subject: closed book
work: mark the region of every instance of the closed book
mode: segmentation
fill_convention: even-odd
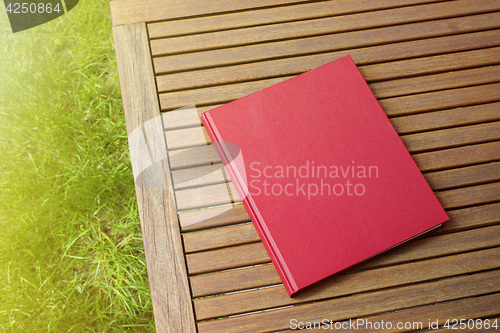
[[[242,201],[290,296],[302,289],[440,226],[448,217],[350,56],[346,56],[334,61],[237,100],[202,113],[202,121]]]

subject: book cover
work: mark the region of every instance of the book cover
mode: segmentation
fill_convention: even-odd
[[[278,272],[289,295],[437,227],[449,218],[349,55],[341,58],[290,79],[204,113],[201,118]]]

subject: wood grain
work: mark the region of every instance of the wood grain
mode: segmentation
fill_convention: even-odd
[[[484,67],[422,76],[371,83],[369,85],[377,99],[381,99],[400,96],[417,94],[441,90],[472,86],[498,82],[500,79],[500,66],[488,66]],[[184,106],[185,101],[197,101],[202,105],[207,105],[223,103],[243,97],[291,78],[293,78],[288,76],[277,78],[269,79],[226,85],[222,87],[218,86],[171,92],[161,94],[162,108],[178,108]]]
[[[439,71],[452,70],[463,68],[484,66],[498,63],[498,48],[493,47],[500,45],[500,41],[496,38],[500,33],[494,30],[490,31],[431,38],[432,48],[428,47],[428,39],[373,46],[288,58],[282,58],[236,65],[171,73],[157,76],[158,90],[162,92],[181,90],[249,81],[275,77],[297,75],[349,54],[360,68],[364,77],[368,81],[381,80],[435,73]],[[158,75],[169,70],[163,67],[163,58],[155,58],[155,69]]]
[[[189,277],[194,297],[198,297],[261,287],[282,283],[273,265],[269,263],[259,266],[227,271],[222,271],[210,274]],[[432,233],[434,235],[465,230],[487,226],[500,222],[500,203],[496,203],[487,205],[462,209],[448,212],[450,220],[446,222],[442,228]]]
[[[450,235],[450,234],[433,237],[420,239],[400,247],[394,250],[367,262],[360,267],[370,267],[393,264],[395,263],[452,254],[453,253],[471,251],[477,249],[494,246],[498,243],[500,235],[490,235],[491,232],[498,232],[500,230],[498,226],[488,227],[476,230],[466,231]],[[189,274],[200,274],[222,270],[261,264],[271,261],[262,243],[255,243],[245,245],[188,254],[186,256]]]
[[[439,112],[420,114],[412,116],[403,116],[391,119],[393,125],[400,135],[405,132],[423,132],[417,134],[404,135],[400,136],[408,149],[414,153],[428,149],[429,140],[441,141],[443,138],[446,142],[436,142],[432,148],[459,146],[463,143],[475,143],[464,138],[460,138],[460,132],[468,132],[472,133],[483,130],[487,133],[490,129],[494,133],[497,123],[492,121],[500,119],[500,115],[497,111],[499,103],[494,102],[481,105],[475,105],[468,107],[460,107]],[[213,155],[209,146],[212,142],[206,131],[202,126],[168,131],[164,133],[170,149],[194,148],[197,153],[198,160],[202,160],[201,156],[207,158],[204,163],[198,162],[200,164],[209,164],[216,163],[217,159],[212,159]],[[176,169],[178,166],[178,160],[186,154],[188,150],[172,153],[172,159]],[[478,123],[486,123],[469,126],[465,129],[456,128],[452,129],[453,125],[463,125]],[[485,94],[494,93],[491,87],[487,87]],[[423,131],[437,129],[444,126],[446,129],[430,132]],[[488,134],[484,133],[479,135],[486,138]],[[389,108],[386,112],[393,112],[393,108]],[[456,98],[455,103],[460,102],[460,98]],[[391,104],[386,99],[384,104]],[[442,93],[448,95],[448,91]],[[439,96],[432,96],[437,99]],[[500,92],[497,97],[500,98]]]
[[[498,292],[500,287],[497,282],[500,277],[500,270],[450,278],[429,282],[397,287],[389,289],[333,299],[321,302],[310,303],[277,310],[211,321],[199,322],[198,327],[200,332],[255,332],[264,330],[270,326],[277,330],[290,327],[290,319],[293,318],[299,321],[320,321],[326,317],[332,320],[337,321],[360,316],[365,316],[407,308],[433,304],[452,300]],[[498,300],[498,293],[494,298]]]
[[[467,123],[479,123],[500,120],[500,114],[498,110],[500,103],[493,103],[482,105],[455,109],[431,113],[420,114],[392,119],[392,122],[399,134],[405,130],[409,132],[426,130],[444,127],[450,127],[454,125],[467,125]],[[422,150],[456,146],[492,140],[496,139],[496,134],[499,122],[492,122],[484,126],[478,125],[472,126],[465,129],[445,129],[428,133],[427,132],[402,136],[403,141],[414,155]],[[208,165],[172,171],[174,189],[179,189],[218,184],[231,181],[221,163],[216,162]],[[190,128],[174,134],[178,140],[185,139],[186,144],[192,145],[209,143],[210,141],[205,139],[201,142],[197,142],[195,137],[190,135]],[[210,159],[204,164],[213,163]],[[201,132],[201,128],[197,129]]]
[[[420,39],[426,39],[464,33],[468,33],[500,28],[498,21],[500,13],[490,13],[477,15],[402,25],[328,35],[258,44],[199,52],[174,55],[158,58],[155,62],[155,67],[161,72],[177,72],[196,69],[224,66],[290,57],[347,49],[353,49]],[[155,56],[159,56],[164,53],[171,53],[171,50],[158,47],[152,51]]]
[[[500,267],[500,248],[486,250],[437,258],[365,271],[361,271],[350,274],[345,274],[331,278],[321,284],[303,292],[291,299],[282,285],[261,289],[206,298],[201,298],[194,301],[196,313],[198,320],[221,317],[241,313],[251,312],[268,308],[272,308],[342,296],[348,294],[352,294],[399,286],[419,282],[493,269]]]
[[[401,0],[381,2],[374,0],[369,0],[361,2],[345,1],[326,1],[318,2],[298,3],[291,6],[285,6],[266,8],[260,9],[256,11],[246,11],[229,13],[179,20],[154,23],[148,25],[150,38],[154,39],[182,35],[197,34],[205,32],[218,31],[253,26],[265,25],[286,22],[350,14],[362,12],[409,6],[417,4],[433,2],[436,1],[420,0]]]
[[[443,150],[417,154],[412,155],[414,159],[421,170],[427,172],[427,171],[440,170],[457,167],[500,160],[500,142],[496,141],[495,142],[473,145]],[[250,220],[242,204],[231,205],[229,210],[227,206],[217,207],[213,207],[187,212],[180,212],[179,217],[182,227],[186,231],[214,227],[248,221]]]
[[[193,231],[201,229],[227,225],[238,223],[251,221],[242,203],[233,205],[217,207],[213,207],[197,210],[179,213],[179,218],[181,225],[183,231]]]
[[[231,246],[260,241],[259,235],[257,233],[254,226],[249,222],[243,224],[223,227],[214,229],[210,229],[195,233],[187,233],[183,235],[186,253],[213,249],[221,247]]]
[[[255,229],[251,223],[247,222],[246,223],[204,230],[194,233],[187,233],[183,235],[186,253],[210,250],[224,247],[256,242],[260,239]],[[497,222],[500,218],[500,212],[495,215],[489,207],[473,208],[451,211],[448,212],[451,220],[438,230],[433,232],[433,235],[447,233],[451,231],[457,231],[469,228],[483,226]],[[469,214],[464,216],[464,212],[468,212],[471,210],[478,214],[481,212],[481,219],[474,218]],[[499,170],[498,165],[488,165],[498,178]],[[497,204],[491,204],[496,206],[500,208]],[[475,218],[480,215],[474,215]],[[467,177],[462,178],[467,179]]]
[[[500,120],[500,114],[498,111],[500,108],[500,102],[483,104],[444,110],[393,118],[389,119],[399,135],[409,134],[415,132],[422,132],[432,130],[455,127]]]
[[[429,173],[424,176],[434,190],[443,190],[465,186],[475,185],[490,182],[500,181],[500,162],[494,162],[473,166]],[[254,229],[248,224],[234,226],[204,231],[197,233],[184,235],[185,249],[186,253],[203,250],[207,250],[225,246],[229,246],[258,241],[259,238]]]
[[[456,0],[458,1],[428,4],[384,10],[371,11],[363,13],[347,15],[336,15],[332,17],[317,18],[313,20],[303,20],[240,28],[206,33],[151,40],[151,46],[154,54],[179,53],[197,52],[207,50],[257,44],[265,42],[288,39],[294,39],[319,35],[334,34],[349,31],[365,30],[387,26],[442,19],[453,17],[491,12],[500,9],[500,4],[487,0]]]
[[[431,135],[422,136],[418,134],[407,136],[403,136],[402,139],[410,153],[419,152],[431,149],[447,148],[451,147],[484,142],[491,141],[496,139],[500,130],[500,121],[494,123],[490,123],[430,132]],[[233,203],[242,201],[232,183],[217,184],[175,191],[179,211],[210,206]],[[459,183],[463,181],[457,177],[454,177],[455,183],[448,182],[447,187],[454,187],[462,185],[470,185],[466,183]],[[434,176],[433,180],[437,186],[434,190],[440,190],[444,188]],[[474,184],[479,180],[474,178],[469,181]],[[495,172],[492,172],[492,180],[496,180]],[[453,177],[455,171],[447,173]]]
[[[173,331],[196,332],[195,323],[180,233],[172,191],[168,187],[168,164],[164,159],[166,147],[162,138],[162,129],[157,122],[160,118],[159,108],[154,80],[145,24],[139,23],[131,25],[115,26],[113,29],[127,128],[136,185],[136,191],[150,285],[157,332]],[[151,148],[147,151],[136,148],[137,133],[139,137],[146,136]],[[137,174],[150,167],[155,168],[154,172]],[[153,189],[149,185],[154,182],[158,187]]]
[[[483,163],[498,160],[500,156],[500,142],[496,141],[495,142],[473,145],[443,150],[411,155],[421,171],[426,172],[424,171],[440,170],[452,167],[459,167],[479,163]]]

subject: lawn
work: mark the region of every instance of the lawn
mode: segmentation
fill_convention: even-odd
[[[109,1],[82,0],[71,12],[41,26],[15,34],[11,32],[4,6],[0,6],[0,297],[0,331],[13,332],[95,332],[152,331],[154,327],[144,254],[127,145],[127,138],[112,36]]]

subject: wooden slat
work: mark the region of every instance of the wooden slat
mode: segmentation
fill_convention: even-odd
[[[489,181],[498,181],[500,177],[500,167],[498,162],[489,163],[450,170],[446,170],[425,174],[425,178],[434,190],[441,190],[451,188],[478,184]],[[182,178],[178,175],[174,175],[174,185],[177,179],[180,185],[178,188],[183,188],[185,184],[194,184],[197,186],[204,186],[229,182],[230,180],[221,164],[210,166],[192,169],[184,169],[177,172],[182,173]]]
[[[183,236],[185,247],[185,252],[188,253],[221,247],[238,245],[251,242],[258,242],[260,239],[252,223],[246,223],[244,224],[224,227],[206,230],[198,232],[184,234]]]
[[[382,82],[371,83],[370,87],[377,98],[384,98],[415,94],[426,92],[471,86],[497,82],[500,81],[500,66],[488,66],[472,69],[466,69],[443,73],[408,78],[391,80]]]
[[[500,182],[486,184],[438,192],[436,194],[437,197],[442,204],[446,209],[455,209],[461,207],[500,201]]]
[[[200,251],[212,250],[218,248],[256,242],[260,239],[253,225],[248,223],[225,227],[215,228],[193,233],[184,234],[185,253]],[[497,222],[500,216],[492,217],[491,208],[487,205],[483,213],[481,206],[474,210],[476,214],[480,214],[485,219],[477,221],[473,219],[476,223],[471,225],[467,223],[463,218],[458,218],[458,222],[462,222],[461,229],[455,223],[446,222],[445,227],[433,232],[434,235],[448,232],[451,230],[460,230],[468,228],[472,226],[483,226]],[[454,211],[451,211],[450,216],[453,220]],[[498,168],[494,172],[498,175]],[[471,220],[471,215],[467,217]]]
[[[196,332],[194,317],[179,227],[172,192],[167,188],[168,184],[165,174],[166,162],[164,158],[166,150],[162,136],[162,128],[159,123],[160,115],[145,24],[139,23],[123,26],[115,26],[113,30],[123,99],[123,103],[129,137],[132,164],[135,178],[139,212],[153,306],[157,331],[162,332],[168,329],[186,332]],[[141,139],[149,142],[149,149],[137,149],[137,141]],[[156,172],[140,173],[153,166]],[[158,187],[152,188],[145,185],[153,183]]]
[[[470,251],[476,249],[494,246],[500,242],[499,226],[488,227],[477,230],[467,231],[451,235],[445,235],[421,239],[402,246],[396,250],[385,254],[369,261],[360,267],[371,267],[379,265],[386,265],[406,261],[445,255],[460,252]],[[199,274],[221,270],[260,264],[269,262],[270,260],[262,243],[251,244],[189,254],[186,255],[189,274]],[[497,232],[497,235],[489,235],[493,231]]]
[[[373,46],[419,39],[425,39],[463,33],[469,33],[499,28],[499,13],[490,13],[457,18],[379,28],[362,31],[348,32],[329,35],[265,43],[238,47],[162,57],[155,60],[155,68],[160,72],[177,72],[181,71],[238,64],[296,56],[315,53],[330,52],[337,50],[350,49]],[[155,56],[172,51],[167,49],[152,49]]]
[[[407,53],[408,49],[414,49],[418,51],[426,50],[434,50],[443,51],[442,47],[448,52],[456,51],[459,47],[486,47],[492,45],[493,41],[498,40],[500,45],[500,39],[496,37],[500,34],[500,30],[438,38],[432,41],[433,48],[424,48],[430,41],[413,41],[401,44],[389,44],[395,49],[388,52],[381,50],[373,50],[373,61],[390,61],[394,55],[401,55],[412,56]],[[450,64],[449,71],[470,62],[466,60],[470,56],[462,56],[455,53],[450,55],[452,59],[436,57],[439,59],[431,57],[420,59],[411,59],[383,64],[378,64],[374,67],[366,66],[360,68],[364,76],[368,81],[372,81],[376,78],[383,79],[389,79],[397,77],[397,75],[408,76],[413,72],[417,74],[425,74],[432,73],[434,68],[439,65],[442,69],[446,68],[446,64]],[[166,129],[173,129],[179,127],[195,126],[200,124],[199,115],[204,112],[221,105],[202,106],[197,108],[198,114],[191,112],[163,112]],[[201,78],[199,83],[204,83],[208,79],[200,71],[181,73],[188,75],[194,74],[194,77],[173,79],[177,82],[193,82],[197,78]],[[372,52],[361,48],[350,52],[359,67],[366,61],[363,57]],[[290,65],[296,66],[309,59],[313,59],[319,55],[312,55],[306,57],[289,59]],[[349,53],[345,52],[339,55],[322,59],[320,63],[313,63],[308,69],[321,65]],[[476,65],[497,63],[497,56],[489,53],[484,56],[491,61],[478,61]],[[253,63],[261,69],[271,65],[271,69],[279,68],[279,63]],[[256,72],[257,68],[244,69],[242,73],[249,75]],[[220,71],[227,70],[232,73],[238,70],[232,67],[223,67],[216,70]],[[225,74],[216,72],[207,76],[214,78],[224,77]],[[158,77],[159,88],[161,88],[162,78],[175,76],[167,75]],[[423,45],[406,46],[403,44],[413,44],[419,42]],[[395,66],[396,70],[392,70],[389,66]],[[489,49],[471,52],[484,52]],[[456,55],[456,63],[452,60]],[[304,71],[299,72],[290,74],[298,74]],[[418,69],[424,69],[421,73]]]
[[[464,166],[479,163],[483,163],[498,160],[500,157],[500,143],[499,141],[487,143],[467,146],[443,150],[411,155],[421,171],[441,170],[447,168]]]
[[[179,216],[180,223],[183,231],[190,231],[221,226],[250,221],[250,219],[242,203],[226,206],[208,208],[200,210],[180,213]]]
[[[282,285],[261,289],[206,298],[201,298],[194,301],[195,311],[198,320],[221,317],[240,313],[251,312],[264,309],[284,306],[352,294],[370,291],[458,275],[493,269],[500,267],[500,248],[449,256],[371,270],[346,274],[332,278],[313,288],[305,291],[291,298]]]
[[[231,181],[225,170],[223,164],[215,164],[208,166],[204,166],[188,169],[177,170],[172,173],[173,182],[175,189],[181,189],[189,187],[202,186],[217,184]]]
[[[111,8],[113,25],[122,25],[141,22],[175,19],[200,15],[215,14],[240,10],[262,8],[289,3],[300,2],[303,0],[246,0],[236,1],[207,0],[200,2],[193,0],[171,0],[167,3],[162,0],[145,0],[141,1],[140,5],[134,0],[120,0],[111,2]]]
[[[425,172],[433,170],[440,170],[444,169],[500,160],[500,142],[494,142],[467,146],[439,151],[430,152],[412,155],[420,169]],[[180,213],[179,218],[184,231],[195,230],[202,228],[207,228],[249,221],[249,218],[243,206],[239,205],[209,208],[190,212]]]
[[[498,280],[500,276],[500,270],[450,278],[424,283],[405,286],[340,298],[277,310],[242,316],[202,322],[198,323],[199,333],[212,332],[255,332],[265,330],[275,330],[290,328],[290,319],[294,318],[300,321],[320,321],[326,317],[332,320],[337,321],[359,316],[365,316],[406,308],[414,307],[468,297],[498,292],[500,287]]]
[[[412,115],[399,117],[390,119],[392,124],[400,136],[401,135],[416,132],[420,132],[439,129],[476,124],[478,123],[495,121],[500,120],[500,102],[491,103],[458,108]]]
[[[401,138],[410,152],[415,153],[423,150],[443,148],[480,142],[477,140],[490,141],[498,137],[495,133],[499,122],[491,122],[493,123],[480,124],[455,128],[415,134],[403,135]],[[194,127],[190,128],[168,131],[165,134],[170,149],[179,149],[200,146],[205,146],[212,143],[204,127]],[[395,125],[403,124],[410,132],[413,124],[420,129],[428,123],[426,118],[435,119],[442,116],[440,123],[447,122],[450,113],[463,114],[463,110],[458,111],[446,112],[428,116],[420,115],[406,119],[395,120]],[[478,116],[488,121],[498,120],[500,114],[497,111],[497,103],[491,103],[495,105],[487,105],[482,107],[468,108],[464,111],[482,110],[486,111]],[[200,151],[207,150],[210,148],[205,147],[200,147]],[[474,115],[471,115],[470,122],[474,122]],[[489,92],[493,88],[487,87]],[[424,124],[420,123],[423,117]],[[448,90],[444,94],[449,95]],[[497,85],[500,91],[500,84]],[[385,111],[392,112],[392,109]],[[500,93],[498,93],[498,98],[500,98]],[[455,123],[462,126],[466,124],[459,124]],[[204,163],[208,164],[209,160]]]
[[[194,127],[169,131],[165,132],[165,138],[167,142],[169,149],[176,149],[187,148],[192,146],[201,145],[205,145],[212,142],[206,131],[203,127],[199,126],[198,127]]]
[[[249,11],[215,15],[207,17],[198,17],[190,19],[153,23],[148,25],[150,38],[154,39],[164,37],[193,34],[199,33],[232,29],[253,26],[318,18],[339,15],[343,15],[369,11],[400,7],[436,1],[422,0],[397,0],[382,2],[374,0],[362,1],[364,2],[340,1],[329,1],[302,3],[295,5]]]
[[[490,143],[488,144],[477,145],[477,147],[463,147],[450,149],[437,152],[422,153],[413,155],[414,160],[422,171],[426,171],[460,166],[470,164],[497,160],[499,157],[498,150],[500,143]],[[205,147],[195,147],[176,151],[170,153],[170,162],[173,170],[189,168],[198,166],[222,163],[214,146],[210,145]]]
[[[242,201],[232,183],[228,183],[222,184],[198,188],[175,191],[178,210],[185,210],[208,206],[213,206],[223,204],[227,204]]]
[[[447,189],[473,185],[500,180],[500,162],[495,162],[484,164],[449,170],[439,171],[426,174],[425,177],[427,181],[433,190],[445,190]]]
[[[282,283],[273,265],[271,264],[265,264],[259,266],[235,270],[218,272],[211,274],[195,276],[191,277],[190,280],[193,296],[198,297],[246,289],[255,288]],[[433,232],[432,235],[436,235],[442,233],[459,231],[487,226],[500,222],[500,203],[496,203],[477,207],[472,207],[448,212],[450,220],[445,223],[443,227]]]
[[[468,144],[473,144],[496,140],[499,138],[500,128],[500,122],[494,122],[490,123],[487,123],[448,129],[438,130],[430,132],[405,135],[401,137],[402,140],[411,153],[416,153],[431,149],[435,150],[440,149],[461,146]]]
[[[403,141],[411,153],[433,149],[450,147],[484,142],[497,139],[500,131],[500,122],[496,122],[453,129],[440,130],[428,133],[423,137],[417,134],[409,136],[402,137]],[[178,210],[183,210],[223,204],[235,203],[241,200],[232,183],[225,183],[176,191],[177,204]]]
[[[259,241],[259,237],[251,223],[233,226],[208,230],[184,235],[184,241],[186,253],[205,250],[209,250],[221,247],[230,246]],[[426,179],[434,190],[439,190],[479,184],[489,181],[500,181],[500,162],[496,162],[486,164],[430,173],[425,175]]]
[[[486,164],[430,173],[425,175],[426,179],[434,190],[439,190],[480,184],[485,182],[500,181],[500,162],[495,162]],[[248,224],[243,225],[209,230],[191,234],[184,235],[185,249],[186,253],[197,251],[213,249],[219,247],[229,246],[258,241],[259,237],[253,228]]]
[[[499,100],[500,83],[488,84],[477,86],[425,93],[420,94],[383,99],[379,100],[381,106],[389,117],[414,114],[420,112],[428,112],[436,110],[448,109],[473,105],[495,102]]]
[[[372,29],[384,26],[406,24],[416,22],[434,20],[460,16],[491,12],[500,9],[500,5],[496,2],[489,0],[459,0],[452,2],[447,2],[399,8],[348,15],[328,17],[311,20],[303,20],[269,25],[257,26],[184,36],[151,40],[151,47],[154,54],[179,53],[184,53],[254,44],[278,40],[301,38],[318,35],[332,34],[349,31]]]
[[[193,293],[193,297],[201,297],[247,289],[262,287],[282,283],[273,263],[267,263],[261,265],[233,270],[223,271],[203,275],[199,275],[190,277],[190,281]]]
[[[488,181],[494,181],[498,180],[500,169],[497,163],[486,164],[436,172],[427,173],[425,177],[434,190],[440,190],[448,188],[473,185]],[[206,166],[189,169],[185,169],[177,171],[173,174],[173,182],[176,189],[182,189],[191,186],[205,186],[226,183],[230,182],[230,178],[225,171],[223,164],[217,164]]]
[[[200,116],[203,109],[197,108],[193,105],[188,107],[170,111],[162,113],[162,120],[164,127],[164,131],[169,130],[186,127],[190,127],[201,124]]]
[[[379,82],[371,83],[369,85],[374,94],[378,99],[408,95],[447,89],[457,88],[498,82],[500,79],[500,66],[489,66],[485,67],[430,75]],[[203,105],[219,103],[237,99],[281,82],[291,78],[290,76],[277,78],[226,85],[222,87],[218,86],[171,92],[161,94],[162,104],[163,108],[171,108],[182,107],[185,101],[195,101],[199,104]]]
[[[500,45],[498,38],[491,38],[498,36],[500,32],[495,30],[435,38],[431,39],[433,47],[428,49],[429,40],[419,40],[326,53],[265,61],[215,68],[173,73],[166,75],[157,76],[158,90],[162,92],[212,86],[274,77],[296,75],[320,66],[348,54],[353,58],[367,81],[390,79],[435,73],[439,71],[454,70],[461,68],[485,66],[498,63],[498,48],[492,46]],[[167,70],[161,66],[161,58],[155,58],[157,74]]]
[[[270,259],[263,245],[260,243],[248,244],[243,246],[233,247],[210,251],[187,254],[186,258],[188,265],[188,270],[190,274],[201,274],[216,270],[229,269],[249,265],[259,264],[269,262]]]

